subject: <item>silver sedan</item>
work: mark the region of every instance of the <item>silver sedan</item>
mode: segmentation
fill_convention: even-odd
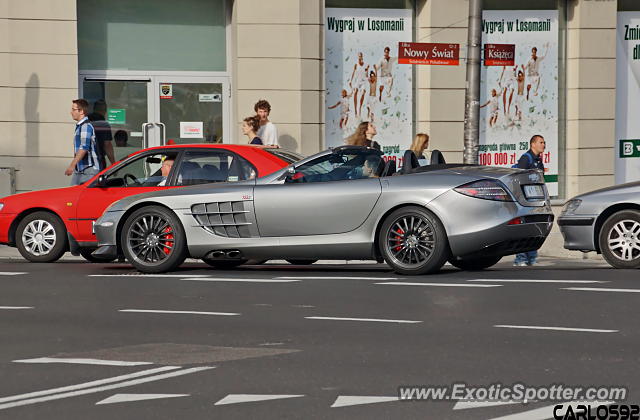
[[[239,265],[250,259],[285,259],[298,261],[360,259],[384,260],[398,273],[407,275],[432,273],[440,269],[447,260],[461,269],[478,270],[494,265],[502,256],[538,249],[549,234],[554,219],[542,173],[536,171],[458,164],[440,164],[419,167],[413,159],[404,163],[402,174],[395,174],[395,161],[385,161],[379,151],[363,147],[345,146],[322,152],[265,177],[243,182],[204,185],[137,195],[120,200],[107,209],[95,226],[100,248],[93,254],[101,257],[123,255],[140,271],[154,273],[176,269],[187,257],[202,259],[214,267],[230,267]]]
[[[612,266],[618,268],[640,268],[640,182],[634,182],[605,188],[577,196],[566,202],[557,223],[564,238],[564,247],[570,250],[595,251],[602,254],[606,261]]]

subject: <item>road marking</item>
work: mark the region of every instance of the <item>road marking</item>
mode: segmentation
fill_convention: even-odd
[[[331,406],[331,408],[345,407],[348,406],[368,404],[379,403],[386,402],[399,401],[399,397],[395,396],[338,396],[334,403]]]
[[[28,309],[32,309],[35,307],[25,306],[0,306],[0,310],[17,310]]]
[[[138,401],[159,399],[168,398],[173,398],[190,396],[190,394],[116,394],[96,403],[96,405],[109,404],[125,402],[133,402]]]
[[[137,362],[127,361],[105,360],[100,359],[78,358],[68,358],[46,357],[39,358],[14,360],[12,361],[16,363],[57,363],[80,364],[100,365],[119,366],[132,366],[147,365],[154,364],[151,362]]]
[[[365,318],[357,318],[335,317],[310,316],[312,317],[305,317],[305,319],[320,320],[326,320],[349,321],[372,322],[399,323],[411,323],[409,324],[417,323],[421,323],[424,321],[406,320],[383,319]]]
[[[480,408],[498,406],[504,405],[521,404],[523,401],[459,401],[454,405],[453,410],[458,410]]]
[[[167,373],[131,380],[110,385],[96,387],[57,394],[35,398],[25,399],[18,401],[4,404],[0,404],[0,410],[54,400],[61,399],[83,395],[114,389],[136,385],[140,384],[189,374],[205,370],[211,369],[214,367],[198,367],[179,370]]]
[[[0,276],[7,276],[22,275],[27,274],[29,273],[23,272],[0,272]]]
[[[298,282],[301,280],[291,279],[249,279],[227,278],[183,278],[182,281],[190,281],[213,282],[235,282],[258,283],[285,283]]]
[[[180,369],[180,366],[167,366],[163,367],[155,368],[118,376],[79,384],[39,391],[23,394],[0,398],[0,403],[41,396],[87,388],[110,383],[119,382],[125,380],[172,370]]]
[[[204,315],[227,316],[233,316],[242,315],[239,313],[217,312],[190,311],[165,310],[155,310],[133,309],[123,309],[118,311],[120,312],[143,313],[149,313],[172,314],[185,314]]]
[[[133,273],[128,274],[92,274],[88,277],[136,277],[159,278],[198,278],[209,277],[209,275],[185,274],[151,274]]]
[[[535,279],[472,279],[466,281],[471,282],[492,282],[501,283],[499,282],[508,283],[571,283],[578,284],[601,283],[607,283],[607,281],[587,280],[557,280]]]
[[[566,406],[571,405],[575,414],[586,412],[582,409],[578,410],[577,405],[581,404],[594,406],[603,405],[609,405],[615,403],[612,401],[599,401],[585,402],[573,401],[571,402],[559,402],[555,404],[531,410],[491,419],[492,420],[544,420],[553,418],[553,411],[555,406],[560,405]],[[566,412],[566,408],[563,407],[562,415]],[[581,416],[576,417],[580,418]]]
[[[557,327],[535,326],[511,325],[494,325],[494,327],[501,328],[523,329],[544,330],[566,331],[585,332],[611,333],[619,332],[618,330],[600,329],[573,328],[563,327]]]
[[[590,288],[570,287],[568,288],[562,288],[562,290],[583,291],[607,292],[633,293],[640,293],[640,289],[632,289],[610,288]]]
[[[405,282],[383,282],[374,284],[381,285],[386,285],[409,286],[422,286],[445,287],[469,287],[482,288],[499,287],[504,286],[499,284],[466,284],[444,283],[427,283]]]
[[[375,281],[392,280],[399,280],[399,278],[391,277],[362,277],[340,276],[335,277],[331,276],[286,276],[282,277],[276,277],[276,279],[302,280],[371,280]]]
[[[294,398],[303,397],[306,395],[291,395],[287,394],[281,395],[254,394],[253,394],[230,394],[213,404],[216,405],[222,405],[252,402],[272,400]]]

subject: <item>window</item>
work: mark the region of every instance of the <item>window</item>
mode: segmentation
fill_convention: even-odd
[[[177,153],[159,153],[155,154],[142,156],[110,173],[107,178],[106,183],[106,187],[139,187],[164,186],[167,184]]]
[[[352,150],[325,155],[297,167],[296,172],[286,177],[285,183],[323,182],[334,181],[370,178],[376,178],[380,176],[385,165],[380,152],[373,153],[370,149],[364,149],[360,150]]]
[[[294,152],[286,150],[281,149],[269,148],[265,148],[264,150],[290,164],[300,160],[304,158],[304,156]]]
[[[242,181],[255,178],[257,171],[248,161],[241,157],[224,151],[214,150],[216,151],[190,151],[186,152],[181,162],[177,178],[176,185],[192,185],[219,182],[229,182]]]

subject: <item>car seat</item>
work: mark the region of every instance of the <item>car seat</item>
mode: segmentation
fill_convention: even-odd
[[[412,173],[414,169],[419,167],[420,165],[417,158],[415,154],[412,150],[406,150],[403,156],[403,160],[402,171],[403,174],[407,174]]]
[[[430,165],[446,164],[444,163],[446,163],[445,159],[443,155],[439,150],[436,149],[431,152]]]
[[[186,161],[182,162],[179,174],[178,181],[178,185],[191,185],[196,184],[199,177],[199,173],[201,169],[197,163],[193,162]]]
[[[396,172],[396,162],[397,161],[389,159],[385,164],[385,166],[382,172],[381,177],[391,176],[395,174]]]

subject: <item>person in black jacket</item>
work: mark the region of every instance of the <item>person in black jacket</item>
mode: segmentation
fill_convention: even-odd
[[[542,159],[546,144],[544,137],[536,134],[530,138],[530,149],[521,156],[516,167],[522,169],[536,169],[541,170],[544,174],[544,167]],[[537,259],[537,250],[517,254],[514,262],[514,266],[530,266],[535,264]]]

